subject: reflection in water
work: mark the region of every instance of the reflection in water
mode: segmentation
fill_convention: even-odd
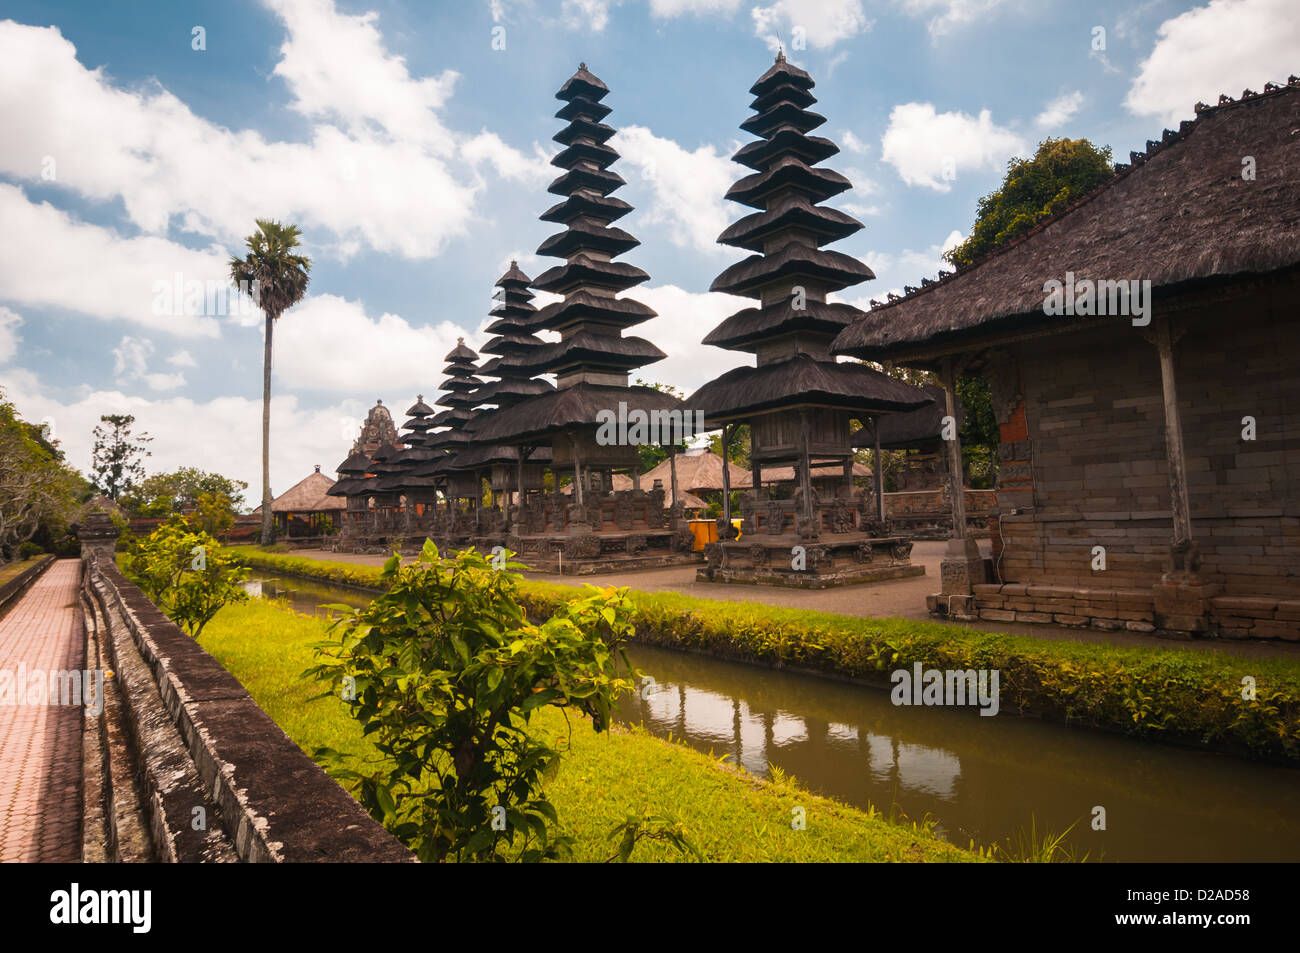
[[[770,761],[816,792],[862,807],[871,804],[888,814],[892,804],[911,818],[933,817],[939,832],[960,846],[1001,842],[1030,824],[1059,831],[1078,821],[1069,839],[1083,851],[1115,861],[1183,860],[1300,861],[1300,818],[1294,808],[1300,769],[1271,765],[1012,716],[980,717],[975,709],[891,705],[887,691],[643,646],[630,648],[632,663],[654,679],[656,691],[624,699],[619,717],[720,756],[726,754],[750,772],[764,777]],[[260,593],[289,600],[297,611],[322,614],[321,603],[367,604],[371,597],[362,592],[260,573]],[[1090,829],[1093,806],[1106,808],[1107,831]]]
[[[634,664],[654,680],[654,692],[624,700],[619,717],[718,756],[726,754],[753,774],[767,775],[769,761],[817,792],[863,807],[872,804],[888,814],[891,804],[911,818],[933,817],[940,833],[959,845],[1001,842],[1029,824],[1060,831],[1078,820],[1069,840],[1081,850],[1111,860],[1300,860],[1300,824],[1290,806],[1300,785],[1300,771],[1007,715],[980,718],[976,710],[891,705],[889,692],[638,645],[629,652]],[[1107,831],[1091,830],[1093,807],[1106,807]]]

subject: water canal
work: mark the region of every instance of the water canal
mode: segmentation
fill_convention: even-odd
[[[1111,861],[1294,861],[1300,858],[1300,817],[1294,809],[1300,786],[1300,769],[1132,739],[1118,735],[1007,715],[980,718],[974,710],[893,706],[887,692],[832,680],[644,646],[632,646],[631,662],[653,680],[652,691],[623,701],[619,718],[729,760],[762,777],[773,764],[813,791],[856,806],[934,820],[938,832],[958,845],[1004,842],[1031,826],[1060,832],[1075,823],[1067,841],[1080,852]],[[370,597],[359,591],[260,573],[261,593],[287,599],[300,611],[317,612],[321,603],[364,604]],[[1093,808],[1105,807],[1106,831],[1092,830]]]

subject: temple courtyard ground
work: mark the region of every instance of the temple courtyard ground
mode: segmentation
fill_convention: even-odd
[[[947,541],[915,541],[912,562],[925,566],[925,576],[822,590],[787,589],[780,587],[696,582],[694,566],[576,577],[547,573],[524,573],[529,579],[569,585],[591,584],[627,587],[646,592],[670,591],[705,599],[747,602],[866,618],[898,618],[933,621],[925,609],[925,597],[938,590],[940,566]],[[1243,641],[1218,639],[1189,641],[1172,640],[1126,631],[1110,632],[1098,630],[1008,622],[953,622],[946,623],[973,629],[1050,639],[1118,645],[1231,651],[1234,655],[1300,658],[1300,644],[1278,641]],[[304,549],[291,552],[296,557],[380,567],[387,556],[338,553],[324,550]],[[982,554],[989,556],[989,541],[981,541]]]

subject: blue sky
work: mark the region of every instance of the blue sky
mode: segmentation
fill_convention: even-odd
[[[219,281],[256,215],[296,221],[315,262],[309,296],[277,328],[272,484],[277,493],[321,463],[327,472],[344,457],[364,411],[377,397],[401,411],[419,394],[434,395],[444,355],[460,336],[480,346],[493,283],[513,256],[533,276],[549,265],[532,252],[554,228],[536,219],[549,204],[557,89],[582,60],[607,83],[631,215],[619,222],[643,242],[626,257],[653,277],[633,293],[661,315],[638,330],[670,355],[641,373],[689,390],[748,357],[701,346],[700,337],[744,302],[706,293],[713,276],[741,256],[713,241],[743,210],[721,196],[744,171],[728,158],[744,142],[749,86],[770,65],[776,43],[815,77],[824,133],[842,148],[827,164],[849,176],[856,188],[832,201],[867,225],[836,248],[867,261],[879,278],[840,295],[860,305],[936,272],[943,247],[968,233],[978,198],[997,186],[1009,157],[1028,155],[1044,136],[1083,136],[1113,148],[1117,161],[1192,113],[1192,104],[1300,72],[1300,13],[1290,0],[1086,4],[1061,0],[497,0],[436,3],[383,0],[234,0],[185,4],[8,0],[0,27],[0,222],[0,385],[28,419],[47,419],[77,467],[89,465],[90,430],[100,413],[129,412],[155,437],[150,470],[197,465],[255,482],[259,468],[261,316],[158,312],[156,282]]]

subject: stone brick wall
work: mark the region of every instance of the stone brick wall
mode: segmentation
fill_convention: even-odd
[[[1169,492],[1158,359],[1154,348],[1124,319],[1097,318],[1098,329],[1023,342],[1015,350],[1024,397],[1024,428],[1004,423],[998,498],[1005,515],[1012,508],[1031,511],[1002,516],[993,530],[996,569],[1002,582],[1117,588],[1148,588],[1160,579],[1171,536]],[[1179,403],[1182,410],[1194,535],[1203,556],[1202,575],[1229,594],[1300,598],[1300,377],[1293,366],[1300,351],[1300,324],[1290,319],[1285,289],[1275,287],[1238,298],[1226,311],[1212,306],[1175,315],[1176,326],[1188,328],[1175,347]],[[1256,440],[1242,440],[1242,417],[1256,418]],[[1093,571],[1093,546],[1105,546],[1106,571]],[[1232,320],[1233,313],[1250,313],[1249,320]]]

